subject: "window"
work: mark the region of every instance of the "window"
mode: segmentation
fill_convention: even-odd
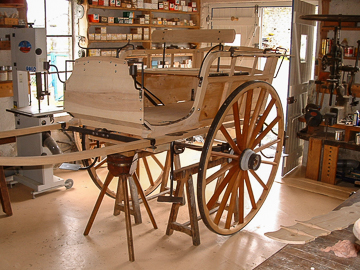
[[[307,50],[307,37],[309,36],[301,34],[303,35],[301,35],[300,52],[300,59],[301,63],[306,63],[307,59],[306,60]]]
[[[62,81],[65,81],[65,70],[66,60],[74,60],[74,49],[72,19],[72,1],[64,0],[52,1],[54,0],[27,0],[28,8],[27,18],[29,23],[33,23],[33,27],[39,27],[46,28],[47,46],[47,59],[51,64],[56,66],[60,72],[60,77]],[[48,77],[48,87],[50,94],[50,104],[57,105],[62,105],[63,95],[63,83],[59,81],[55,68],[51,66],[50,70],[50,74]]]

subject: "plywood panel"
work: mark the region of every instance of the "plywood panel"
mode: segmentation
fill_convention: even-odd
[[[126,61],[109,57],[90,57],[77,60],[71,76],[67,82],[65,94],[64,109],[76,117],[79,114],[96,117],[128,122],[139,123],[143,123],[143,99],[140,97],[139,92],[134,86],[134,82],[132,78],[129,74],[129,69]]]

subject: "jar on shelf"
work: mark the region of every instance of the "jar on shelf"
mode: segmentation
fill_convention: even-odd
[[[7,69],[7,74],[8,78],[6,78],[10,81],[14,80],[13,79],[12,66],[8,66]]]
[[[7,67],[5,66],[0,66],[0,81],[7,81],[8,79],[8,74]]]

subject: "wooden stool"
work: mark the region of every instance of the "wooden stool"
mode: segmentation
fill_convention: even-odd
[[[185,233],[192,237],[194,247],[200,245],[200,236],[198,222],[196,207],[195,196],[192,176],[188,171],[184,171],[184,176],[180,178],[174,178],[177,182],[176,189],[174,195],[176,197],[182,197],[184,194],[184,190],[186,186],[186,194],[188,205],[188,209],[190,220],[191,221],[181,224],[176,221],[180,206],[183,204],[179,203],[173,203],[171,209],[167,228],[166,235],[172,235],[174,230]]]
[[[100,206],[107,189],[111,181],[115,177],[119,177],[118,188],[118,193],[120,190],[123,194],[121,196],[124,203],[124,207],[126,227],[129,256],[130,261],[135,261],[134,252],[134,247],[133,243],[131,222],[130,215],[130,207],[128,189],[127,180],[131,177],[129,173],[133,158],[134,157],[127,157],[120,154],[107,155],[107,161],[109,173],[108,174],[105,181],[88,222],[88,223],[84,232],[84,235],[88,235]],[[143,201],[154,228],[154,229],[158,229],[156,223],[145,196],[138,179],[135,177],[133,180],[136,186],[141,198]]]
[[[12,216],[12,211],[9,194],[6,182],[3,166],[0,166],[0,199],[3,211],[4,212],[9,216]]]

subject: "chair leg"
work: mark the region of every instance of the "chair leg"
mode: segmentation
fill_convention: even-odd
[[[107,176],[102,189],[97,200],[91,215],[88,222],[85,230],[84,233],[85,236],[88,235],[91,229],[92,225],[94,221],[98,211],[103,199],[107,189],[112,180],[114,176],[109,172]]]

